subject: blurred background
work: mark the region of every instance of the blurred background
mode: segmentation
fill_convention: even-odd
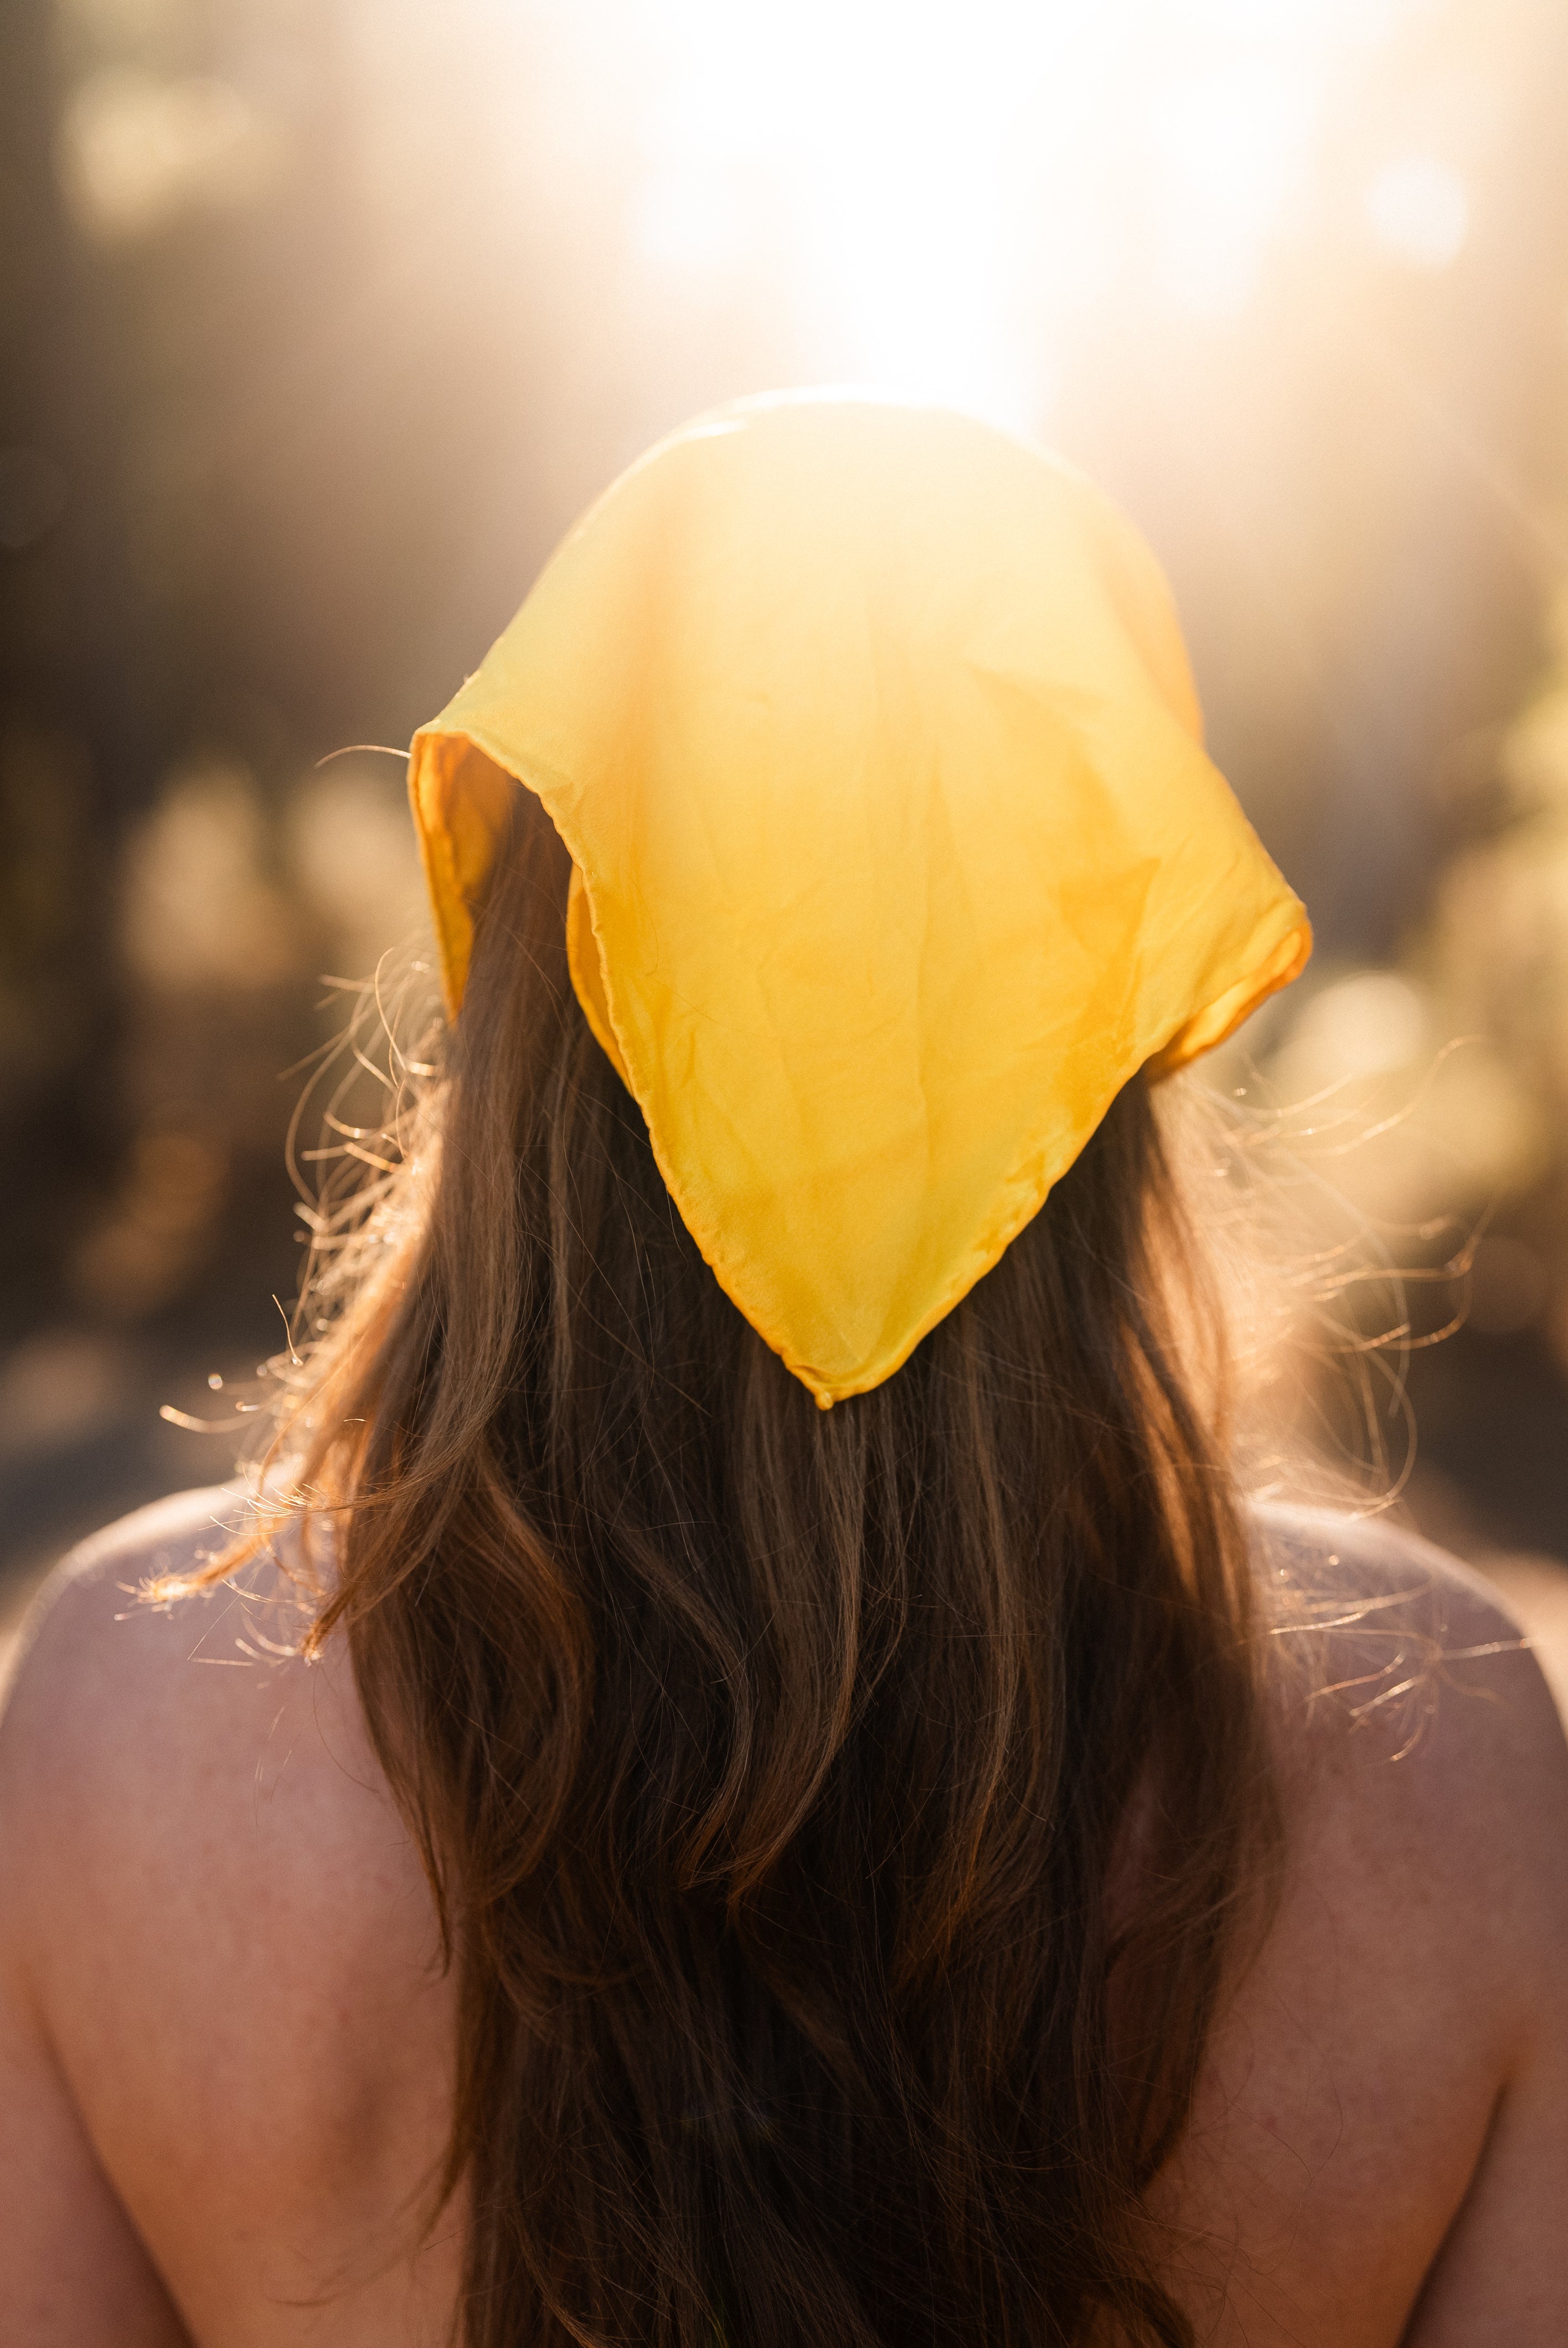
[[[1311,976],[1252,1025],[1214,1080],[1288,1148],[1335,1251],[1345,1217],[1415,1281],[1405,1310],[1373,1285],[1346,1324],[1389,1341],[1369,1389],[1373,1454],[1416,1521],[1504,1577],[1545,1623],[1568,1614],[1568,11],[1541,0],[9,0],[0,111],[0,1626],[59,1549],[121,1509],[232,1467],[231,1388],[278,1346],[301,1262],[282,1140],[304,1059],[344,1017],[323,975],[359,978],[420,929],[422,907],[398,757],[346,745],[402,745],[477,663],[583,502],[659,433],[714,401],[777,385],[850,379],[954,400],[1056,444],[1127,505],[1168,566],[1191,638],[1214,750],[1318,926]],[[164,1402],[220,1426],[195,1435],[158,1417]]]

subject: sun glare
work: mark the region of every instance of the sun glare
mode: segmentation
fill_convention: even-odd
[[[1133,268],[1152,273],[1156,299],[1194,317],[1233,316],[1247,304],[1272,240],[1288,231],[1307,186],[1324,96],[1341,59],[1391,32],[1416,0],[974,0],[962,11],[920,0],[797,0],[790,11],[719,0],[637,0],[650,67],[642,111],[642,171],[630,226],[642,257],[656,269],[697,275],[737,269],[763,252],[784,270],[804,342],[828,373],[958,401],[1026,429],[1041,422],[1057,362],[1085,316],[1113,295]],[[1402,250],[1432,252],[1453,221],[1435,184],[1396,191]]]

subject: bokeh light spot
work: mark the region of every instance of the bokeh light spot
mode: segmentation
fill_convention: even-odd
[[[1466,242],[1470,222],[1470,203],[1464,180],[1453,168],[1431,156],[1413,155],[1393,160],[1380,169],[1367,191],[1365,211],[1375,239],[1390,256],[1412,267],[1433,272],[1447,268],[1457,257]]]

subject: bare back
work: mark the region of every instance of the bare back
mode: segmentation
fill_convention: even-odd
[[[128,1590],[211,1545],[219,1494],[194,1494],[131,1518],[87,1547],[56,1579],[0,1725],[0,2348],[435,2343],[447,2337],[456,2291],[461,2211],[449,2209],[418,2247],[442,2148],[455,2019],[425,1883],[369,1747],[343,1655],[311,1666],[271,1654],[228,1593],[159,1613],[134,1607]],[[1173,2271],[1202,2338],[1236,2348],[1450,2348],[1494,2336],[1531,2348],[1568,2338],[1568,2270],[1556,2242],[1568,2199],[1568,1753],[1537,1668],[1481,1588],[1421,1544],[1322,1519],[1276,1519],[1266,1537],[1327,1591],[1388,1600],[1361,1628],[1319,1634],[1282,1680],[1290,1864],[1278,1917],[1214,2038],[1186,2142],[1157,2196]],[[1410,1690],[1384,1666],[1409,1653]]]

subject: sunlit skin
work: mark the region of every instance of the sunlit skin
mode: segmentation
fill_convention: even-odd
[[[163,1614],[128,1609],[126,1588],[210,1544],[217,1494],[195,1494],[142,1513],[99,1539],[57,1582],[0,1725],[0,2334],[2,2348],[271,2348],[308,2341],[390,2348],[444,2340],[457,2278],[457,2210],[415,2252],[416,2209],[441,2147],[453,2011],[422,1875],[369,1751],[345,1659],[247,1661],[232,1642],[254,1633],[226,1593]],[[1438,1705],[1415,1747],[1395,1759],[1411,1716],[1352,1728],[1345,1699],[1305,1700],[1305,1689],[1380,1661],[1364,1630],[1325,1642],[1281,1708],[1291,1813],[1290,1872],[1276,1921],[1212,2044],[1185,2147],[1155,2196],[1200,2340],[1244,2348],[1470,2348],[1485,2339],[1539,2348],[1568,2339],[1568,1752],[1536,1664],[1480,1585],[1414,1541],[1317,1519],[1297,1532],[1354,1594],[1428,1587],[1378,1620],[1439,1634],[1450,1659],[1431,1683]]]

